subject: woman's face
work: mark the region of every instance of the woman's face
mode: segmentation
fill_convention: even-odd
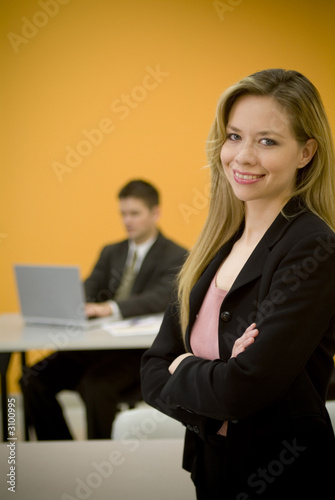
[[[226,130],[227,138],[221,149],[221,160],[224,172],[237,198],[246,203],[250,202],[275,203],[282,207],[290,198],[294,188],[298,169],[303,168],[310,160],[315,152],[317,145],[315,139],[310,139],[304,144],[298,143],[292,131],[289,117],[284,109],[271,97],[247,95],[239,98],[234,104],[230,113]]]

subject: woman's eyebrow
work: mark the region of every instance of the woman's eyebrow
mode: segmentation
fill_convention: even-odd
[[[241,130],[236,127],[233,126],[229,124],[228,123],[226,128],[228,129],[228,128],[233,131],[236,132],[241,132]]]

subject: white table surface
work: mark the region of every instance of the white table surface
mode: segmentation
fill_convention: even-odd
[[[77,327],[39,326],[26,326],[20,314],[0,314],[0,352],[17,352],[38,349],[67,350],[101,349],[146,348],[150,347],[158,331],[152,332],[152,329],[144,330],[139,334],[120,336],[114,336],[101,328],[95,328],[85,329]],[[134,332],[136,329],[136,325],[134,325]]]
[[[6,444],[0,444],[0,498],[4,500],[8,499],[25,500],[175,500],[195,500],[195,490],[188,473],[181,468],[183,444],[183,439],[148,439],[140,441],[115,441],[111,440],[93,441],[21,442],[17,442],[15,450],[16,457],[15,493],[8,491],[7,478],[9,449]]]

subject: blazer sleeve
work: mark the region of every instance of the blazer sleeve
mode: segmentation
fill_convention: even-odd
[[[103,248],[96,263],[90,276],[84,281],[84,286],[86,297],[86,302],[99,302],[99,296],[102,292],[108,288],[108,281],[111,267],[112,267],[111,263],[112,245],[108,245]]]
[[[303,370],[315,351],[321,344],[326,358],[334,354],[335,268],[335,234],[323,233],[308,235],[289,248],[285,256],[273,271],[267,291],[258,307],[262,311],[262,304],[271,304],[267,314],[259,315],[257,322],[260,332],[255,342],[244,352],[226,362],[220,359],[211,361],[196,357],[188,357],[181,362],[173,375],[162,377],[170,358],[167,351],[173,344],[173,337],[179,333],[172,333],[169,324],[162,325],[162,329],[152,347],[143,359],[142,375],[144,382],[144,392],[151,401],[153,397],[157,407],[178,419],[187,422],[190,416],[198,415],[200,423],[204,417],[218,421],[244,419],[256,414],[283,397],[297,378],[304,375]],[[149,371],[154,380],[155,365],[160,368],[160,378],[155,391],[149,391],[150,383],[147,378]],[[166,340],[163,336],[168,336],[170,340]]]

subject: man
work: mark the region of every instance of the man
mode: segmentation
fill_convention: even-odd
[[[91,274],[84,284],[87,298],[86,313],[88,317],[99,317],[110,316],[117,319],[146,314],[163,312],[169,302],[175,277],[186,257],[186,250],[162,235],[157,226],[160,215],[159,194],[153,186],[143,180],[133,180],[122,188],[118,195],[121,215],[128,236],[127,240],[104,247]],[[41,440],[73,439],[63,415],[62,409],[56,398],[57,393],[65,389],[79,391],[86,407],[88,439],[110,439],[112,425],[119,402],[127,400],[131,396],[140,399],[140,378],[139,374],[140,358],[145,350],[139,349],[127,350],[61,351],[43,360],[43,369],[36,364],[25,373],[20,382],[24,396],[29,421],[34,425],[37,437]]]

